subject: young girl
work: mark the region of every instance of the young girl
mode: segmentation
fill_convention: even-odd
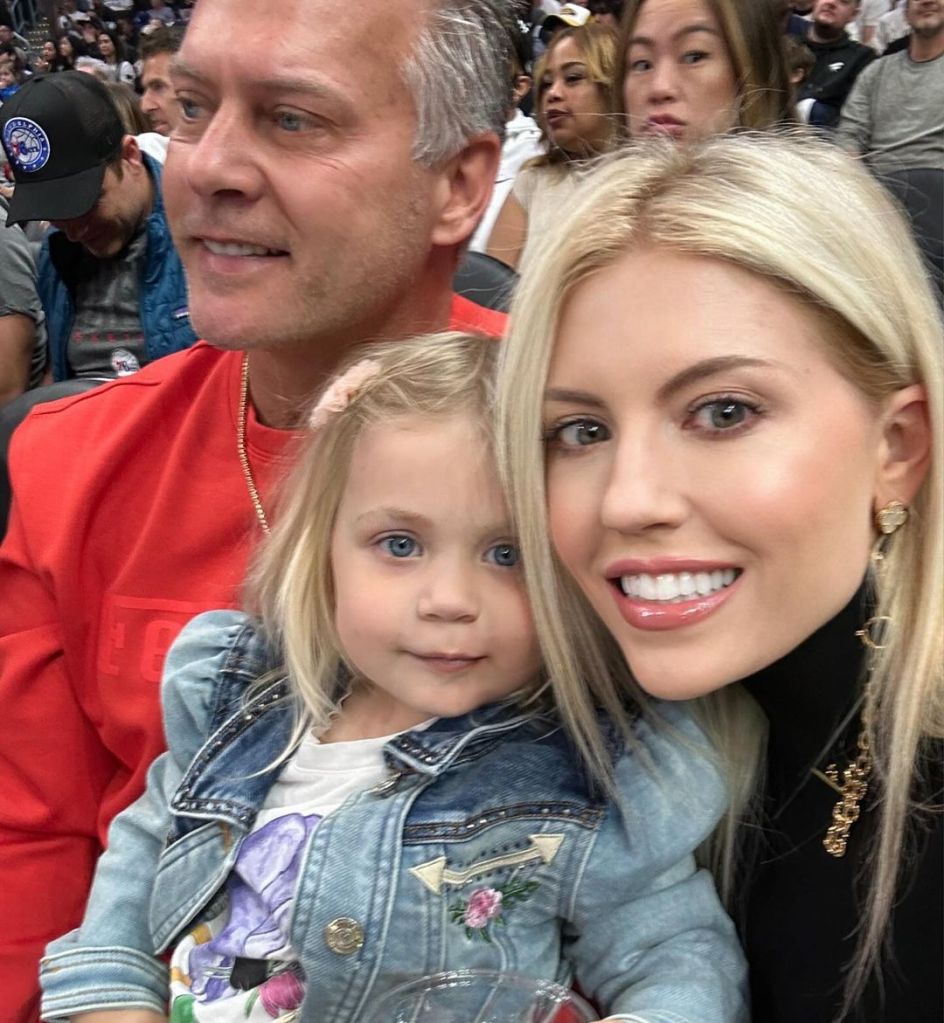
[[[515,539],[493,465],[488,424],[497,344],[474,336],[450,334],[374,347],[331,385],[311,415],[311,434],[251,583],[253,617],[227,610],[202,615],[185,628],[168,656],[163,693],[169,752],[153,765],[145,795],[114,822],[82,926],[51,945],[41,967],[44,1018],[122,1023],[160,1019],[169,996],[172,1021],[300,1019],[344,1023],[360,1020],[385,990],[401,980],[450,968],[488,968],[577,982],[606,1010],[638,1023],[718,1023],[744,1020],[741,953],[707,874],[696,869],[691,854],[723,810],[724,792],[699,734],[683,711],[666,712],[667,727],[637,714],[624,737],[610,728],[596,758],[607,768],[599,782],[583,767],[564,723],[574,694],[552,694],[534,630]]]

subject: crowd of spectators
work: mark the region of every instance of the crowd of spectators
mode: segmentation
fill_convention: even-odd
[[[738,128],[766,130],[807,124],[865,160],[877,174],[893,175],[919,168],[933,192],[944,169],[944,8],[943,0],[776,0],[759,4],[749,0],[595,0],[567,3],[519,2],[519,32],[514,42],[514,106],[509,110],[502,159],[494,194],[470,246],[516,268],[527,246],[537,247],[543,230],[597,155],[646,135],[661,134],[681,140]],[[82,70],[107,84],[126,134],[134,138],[143,166],[159,167],[180,112],[170,80],[170,61],[179,46],[194,0],[169,4],[161,0],[62,0],[53,34],[34,50],[0,8],[0,104],[9,103],[34,75]],[[139,344],[133,354],[121,343],[113,359],[79,359],[77,337],[127,338],[128,316],[103,311],[94,330],[84,331],[37,301],[17,229],[5,233],[0,265],[6,284],[0,339],[16,325],[16,338],[0,346],[0,391],[7,399],[37,381],[36,362],[46,365],[46,380],[132,371],[150,358],[141,338],[139,318],[132,318]],[[57,219],[39,212],[24,224],[34,254],[47,261],[51,238],[43,238],[44,222]],[[132,231],[117,257],[125,264],[121,279],[133,279],[137,257]],[[31,324],[32,344],[20,343],[24,324]],[[8,177],[0,186],[9,200],[14,182]],[[140,232],[147,217],[139,210],[133,226]],[[48,337],[56,340],[44,358],[39,354]],[[132,288],[124,305],[130,309],[138,301]],[[178,343],[150,348],[152,352],[176,350]],[[78,103],[74,89],[61,102]],[[72,238],[77,232],[67,224],[58,224]]]

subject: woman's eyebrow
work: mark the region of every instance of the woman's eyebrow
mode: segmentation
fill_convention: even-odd
[[[697,33],[705,32],[720,38],[720,34],[717,29],[706,23],[696,23],[682,27],[671,35],[672,41],[677,42],[687,35]],[[655,46],[655,41],[650,37],[646,36],[634,35],[629,41],[629,45],[640,45]]]
[[[603,408],[604,404],[598,397],[588,392],[559,388],[549,388],[545,390],[544,400],[584,405],[596,408]]]
[[[659,388],[658,395],[659,400],[665,401],[684,388],[705,378],[724,372],[740,368],[782,368],[780,364],[755,357],[732,355],[714,357],[700,361],[680,371]]]

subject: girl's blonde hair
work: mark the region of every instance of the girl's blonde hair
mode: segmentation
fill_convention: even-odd
[[[724,45],[732,66],[739,102],[739,127],[751,130],[767,130],[797,123],[786,60],[782,24],[775,4],[770,0],[704,0],[717,21]],[[614,107],[621,116],[621,126],[624,133],[628,128],[623,93],[623,84],[627,69],[628,44],[634,33],[641,9],[648,0],[628,0],[620,24],[618,46],[618,62],[614,80]]]
[[[573,158],[573,154],[569,154],[551,145],[543,110],[542,96],[543,92],[542,82],[554,49],[566,39],[571,39],[576,45],[583,57],[588,78],[597,86],[603,111],[600,115],[605,121],[608,129],[601,144],[595,151],[582,154],[587,157],[609,150],[618,135],[618,120],[613,105],[613,84],[617,63],[617,38],[614,30],[604,25],[590,23],[585,25],[562,30],[555,35],[547,49],[535,65],[533,79],[536,98],[534,112],[547,153],[530,160],[528,166],[538,166],[563,163]]]
[[[590,760],[601,741],[591,710],[595,701],[618,713],[618,690],[638,691],[618,648],[549,550],[541,430],[543,393],[562,310],[579,283],[643,244],[721,260],[757,273],[813,310],[822,320],[821,340],[837,368],[876,404],[909,384],[925,385],[933,434],[931,464],[905,527],[892,538],[882,575],[873,579],[877,614],[893,620],[885,648],[874,653],[866,719],[871,721],[875,787],[882,798],[859,948],[847,977],[847,1000],[854,999],[880,954],[903,860],[902,848],[915,780],[920,779],[927,738],[944,734],[943,622],[944,618],[944,380],[941,321],[909,226],[882,189],[863,169],[833,147],[811,139],[747,134],[717,137],[695,148],[652,143],[610,158],[580,188],[572,205],[519,283],[499,370],[498,455],[517,521],[538,633],[553,640],[546,665],[560,691],[571,693],[560,707]],[[706,853],[728,899],[737,859],[737,832],[759,787],[765,727],[759,709],[735,684],[697,702],[701,716],[725,762],[734,804]],[[604,678],[608,680],[580,690],[576,680]]]
[[[465,414],[483,425],[483,443],[491,444],[490,422],[494,400],[494,372],[499,348],[495,341],[476,335],[453,332],[364,346],[353,352],[347,367],[370,359],[372,375],[357,385],[346,406],[323,416],[323,423],[303,441],[298,460],[283,484],[274,528],[253,562],[247,587],[247,608],[260,617],[265,633],[282,660],[280,672],[287,675],[298,698],[298,723],[295,740],[307,729],[323,729],[338,706],[340,675],[350,670],[335,629],[335,598],[331,560],[332,535],[337,512],[345,489],[355,446],[365,427],[410,416],[448,417]]]

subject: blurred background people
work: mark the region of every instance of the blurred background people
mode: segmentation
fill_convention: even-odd
[[[624,119],[623,130],[632,139],[664,135],[679,141],[689,141],[725,132],[737,127],[765,130],[792,123],[795,117],[783,53],[781,27],[774,4],[764,0],[629,0],[620,31],[617,98],[618,108]]]
[[[812,99],[807,122],[829,132],[838,125],[841,108],[860,73],[875,57],[874,49],[852,39],[847,31],[858,11],[858,0],[816,0],[812,14],[812,23],[805,41],[814,54],[815,62],[812,72],[806,77],[798,94],[799,101]]]
[[[592,158],[612,148],[617,133],[612,101],[612,88],[616,63],[617,35],[604,25],[586,24],[556,32],[546,52],[535,66],[536,116],[546,151],[521,169],[497,218],[487,246],[488,254],[517,269],[526,262],[528,255],[540,245],[545,229],[560,213]]]
[[[107,71],[108,81],[120,82],[130,86],[134,85],[136,76],[132,63],[127,60],[123,42],[112,30],[104,28],[98,32],[98,47]]]
[[[182,34],[176,30],[162,28],[142,38],[140,50],[141,56],[141,69],[140,84],[142,93],[141,108],[149,120],[153,131],[165,136],[170,136],[179,119],[179,109],[171,82],[169,72],[171,61],[181,44]]]

